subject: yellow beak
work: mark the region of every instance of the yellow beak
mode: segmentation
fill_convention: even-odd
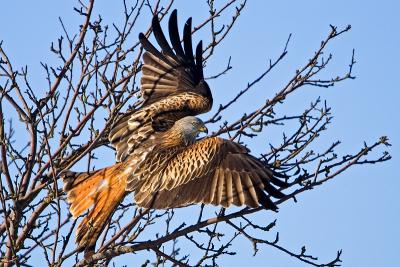
[[[199,130],[200,132],[204,132],[204,133],[208,134],[208,128],[204,125],[202,126],[201,126]]]

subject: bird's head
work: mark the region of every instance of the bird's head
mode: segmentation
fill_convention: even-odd
[[[196,117],[192,116],[187,116],[175,122],[174,126],[172,127],[174,131],[176,131],[180,133],[186,146],[187,145],[194,143],[199,133],[203,132],[207,134],[208,133],[208,129],[207,128],[202,120]]]

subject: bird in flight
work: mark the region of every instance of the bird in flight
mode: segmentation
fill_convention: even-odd
[[[133,192],[135,204],[139,207],[159,209],[177,208],[199,203],[227,207],[232,205],[254,207],[262,206],[267,209],[276,210],[276,206],[270,197],[279,199],[286,196],[280,191],[287,186],[284,176],[272,170],[269,166],[250,154],[248,149],[238,143],[218,137],[207,137],[197,141],[200,132],[208,133],[205,124],[196,115],[209,111],[213,103],[211,91],[203,76],[202,42],[198,43],[193,56],[191,18],[185,23],[183,33],[183,46],[178,30],[177,11],[173,10],[168,25],[170,45],[161,28],[158,16],[153,16],[152,29],[160,50],[155,47],[142,32],[139,39],[144,49],[141,84],[143,103],[139,109],[127,113],[115,123],[109,134],[109,141],[116,150],[116,165],[95,171],[82,173],[68,172],[63,176],[64,187],[70,207],[71,214],[76,218],[91,208],[77,228],[76,242],[80,248],[89,251],[94,251],[97,239],[115,210],[129,192]]]

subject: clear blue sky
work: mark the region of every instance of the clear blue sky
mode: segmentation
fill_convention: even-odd
[[[267,97],[273,95],[310,56],[329,31],[329,23],[341,27],[351,24],[353,30],[332,42],[328,50],[334,54],[333,65],[324,72],[325,77],[346,72],[352,51],[355,47],[357,64],[353,70],[358,79],[347,81],[329,89],[305,88],[290,98],[280,111],[289,114],[299,113],[320,95],[332,108],[334,119],[329,131],[318,143],[323,147],[338,139],[343,142],[339,151],[343,153],[357,152],[364,140],[371,144],[382,135],[388,135],[393,146],[390,151],[393,157],[391,161],[378,165],[353,168],[322,187],[299,196],[298,203],[286,203],[281,206],[279,214],[270,213],[271,219],[277,218],[282,245],[297,251],[305,244],[310,253],[319,256],[323,262],[334,257],[336,250],[343,249],[343,266],[395,266],[398,262],[400,231],[400,203],[398,196],[400,181],[398,173],[400,132],[399,107],[400,90],[398,81],[400,56],[400,34],[399,0],[370,1],[292,1],[249,1],[232,32],[207,63],[206,75],[214,75],[224,66],[231,55],[233,70],[218,80],[210,82],[217,104],[226,102],[226,95],[242,89],[263,70],[269,59],[278,56],[289,34],[293,34],[287,58],[271,75],[256,87],[254,91],[234,106],[227,119],[234,118],[254,105],[258,105]],[[40,67],[40,61],[53,63],[55,59],[49,57],[50,42],[56,40],[62,30],[57,17],[61,16],[72,33],[81,22],[72,9],[72,1],[2,1],[0,21],[0,39],[4,41],[4,47],[16,66],[30,66],[33,83],[39,86],[45,86],[44,73]],[[224,266],[251,264],[255,266],[306,266],[272,248],[263,247],[261,252],[253,259],[250,243],[245,240],[239,242],[240,252],[238,256],[228,258],[221,262]],[[201,1],[180,1],[175,4],[181,21],[192,15],[195,24],[208,16],[207,6]],[[105,19],[119,21],[121,5],[110,1],[98,1],[95,12],[103,15]],[[280,130],[273,130],[262,139],[252,143],[254,153],[263,152],[258,148],[279,137]],[[142,21],[138,24],[148,28],[151,18],[147,22]]]

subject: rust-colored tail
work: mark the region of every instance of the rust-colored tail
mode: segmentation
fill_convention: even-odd
[[[64,190],[67,194],[67,201],[71,204],[70,209],[71,214],[76,218],[93,205],[95,205],[80,223],[77,229],[76,237],[76,241],[79,247],[88,251],[95,248],[96,242],[104,227],[118,205],[124,199],[126,192],[125,190],[127,175],[121,163],[96,171],[88,173],[79,173],[69,172],[63,175],[64,186]]]

